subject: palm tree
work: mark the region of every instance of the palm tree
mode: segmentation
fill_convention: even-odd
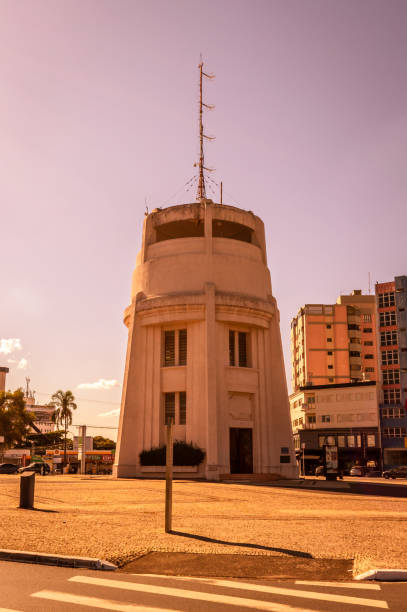
[[[65,391],[59,390],[51,396],[52,403],[56,408],[54,415],[55,422],[59,425],[63,425],[65,435],[64,436],[64,454],[63,467],[65,467],[67,462],[66,452],[67,450],[67,432],[68,428],[72,423],[72,411],[77,409],[74,396],[70,390]]]

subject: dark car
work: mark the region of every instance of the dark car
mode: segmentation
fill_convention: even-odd
[[[383,477],[387,479],[392,478],[392,479],[399,478],[407,478],[407,466],[401,466],[393,468],[392,468],[383,472]]]
[[[0,466],[0,474],[16,474],[18,471],[18,466],[17,466],[13,464],[5,463],[1,463]]]
[[[46,474],[50,473],[50,468],[48,464],[44,462],[33,462],[26,466],[19,469],[19,473],[22,473],[28,471],[32,471],[39,474]]]

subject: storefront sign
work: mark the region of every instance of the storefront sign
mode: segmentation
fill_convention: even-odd
[[[113,457],[110,455],[103,455],[102,457],[102,461],[106,462],[108,463],[113,461]]]

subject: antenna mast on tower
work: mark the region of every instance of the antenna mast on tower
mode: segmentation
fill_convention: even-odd
[[[200,201],[206,199],[206,195],[204,171],[212,171],[214,169],[206,168],[204,162],[204,145],[203,147],[204,138],[208,140],[214,140],[214,137],[211,137],[204,134],[203,123],[203,107],[211,110],[215,108],[213,105],[209,105],[203,102],[203,77],[210,79],[214,79],[214,75],[207,74],[203,70],[203,62],[201,57],[201,61],[198,67],[199,69],[199,90],[200,94],[199,103],[199,124],[200,146],[200,150],[199,163],[197,164],[199,168],[199,172],[197,196],[197,200]]]

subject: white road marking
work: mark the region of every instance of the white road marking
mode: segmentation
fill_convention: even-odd
[[[178,609],[174,609],[150,607],[134,604],[127,604],[109,600],[94,597],[84,596],[48,590],[44,590],[30,595],[33,597],[66,603],[88,606],[117,612],[183,612]]]
[[[275,610],[269,605],[276,605],[268,602],[225,595],[193,591],[155,585],[149,585],[125,581],[90,577],[78,575],[69,579],[69,581],[82,583],[141,592],[147,592],[160,595],[181,597],[185,598],[226,603],[266,610]],[[248,590],[262,593],[293,597],[300,597],[306,599],[329,601],[354,605],[389,609],[386,601],[331,594],[268,586],[243,582],[234,582],[226,580],[215,580],[214,585],[220,587]]]
[[[313,581],[306,581],[296,580],[295,584],[301,585],[318,586],[323,586],[339,588],[366,589],[364,590],[379,590],[381,589],[380,585],[375,584],[352,582],[335,582]]]
[[[12,609],[4,608],[0,608],[0,612],[20,612],[20,611]]]

